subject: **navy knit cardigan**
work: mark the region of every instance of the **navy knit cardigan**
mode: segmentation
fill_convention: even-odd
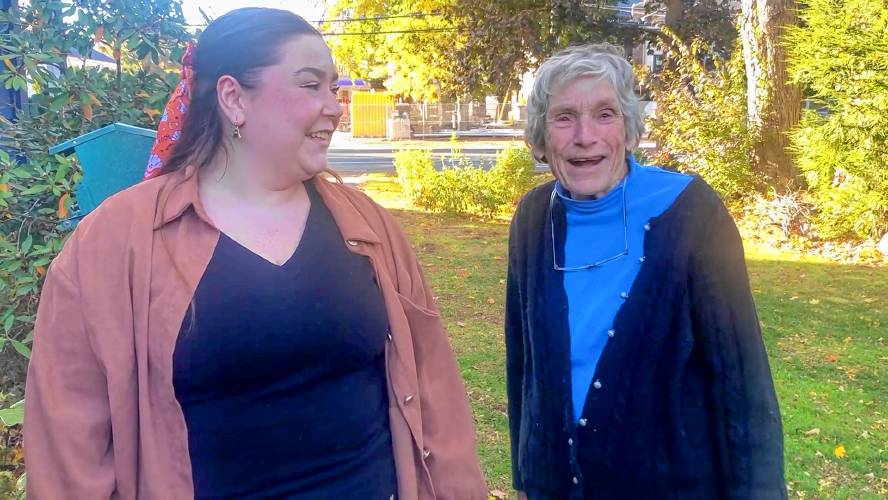
[[[786,498],[783,470],[783,437],[778,405],[747,275],[741,241],[734,222],[715,192],[702,180],[696,177],[666,212],[651,220],[644,244],[645,261],[614,323],[615,336],[608,341],[594,376],[602,386],[589,391],[580,425],[573,420],[570,384],[570,347],[566,296],[561,273],[553,270],[549,201],[554,182],[539,186],[524,197],[511,224],[505,331],[507,354],[507,378],[514,487],[519,490],[544,491],[552,498]],[[558,261],[563,261],[565,226],[564,208],[557,203],[554,214]]]

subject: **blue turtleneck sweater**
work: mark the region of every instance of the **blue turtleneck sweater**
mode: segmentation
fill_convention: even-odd
[[[648,221],[664,213],[693,179],[689,176],[638,164],[632,156],[626,156],[630,172],[623,181],[604,196],[595,200],[574,200],[560,183],[556,183],[557,200],[565,205],[567,225],[565,248],[565,263],[557,263],[565,267],[576,267],[603,261],[626,251],[626,241],[624,227],[624,189],[628,239],[628,254],[591,269],[564,272],[564,286],[568,303],[568,318],[570,334],[573,414],[576,420],[581,419],[589,388],[596,383],[593,379],[600,356],[609,338],[621,334],[613,329],[614,318],[628,295],[644,259],[643,245]]]

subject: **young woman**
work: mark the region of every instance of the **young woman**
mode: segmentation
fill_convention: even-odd
[[[461,378],[433,299],[413,251],[394,219],[360,192],[324,178],[327,150],[342,111],[335,97],[338,77],[328,48],[317,31],[294,13],[250,7],[234,11],[214,21],[200,37],[182,85],[163,120],[174,142],[166,159],[153,158],[151,166],[159,175],[111,198],[82,222],[50,268],[41,299],[27,386],[26,448],[30,498],[362,498],[486,498],[486,490],[475,451],[474,427]]]

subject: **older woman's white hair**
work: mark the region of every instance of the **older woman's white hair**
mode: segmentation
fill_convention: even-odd
[[[638,145],[644,128],[638,96],[634,93],[634,78],[631,66],[625,58],[623,51],[619,48],[606,43],[567,47],[547,59],[537,70],[533,87],[527,103],[528,120],[525,129],[525,140],[531,149],[533,155],[538,161],[547,162],[545,156],[547,131],[545,126],[550,97],[570,84],[576,79],[589,76],[604,79],[610,83],[618,98],[624,120],[627,148],[633,148]]]

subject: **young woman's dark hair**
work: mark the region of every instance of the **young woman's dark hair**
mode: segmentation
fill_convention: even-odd
[[[321,36],[317,30],[301,17],[289,11],[267,8],[249,7],[232,11],[214,20],[200,36],[195,51],[193,64],[194,80],[190,104],[179,139],[174,145],[170,155],[161,172],[165,174],[192,164],[200,168],[208,164],[225,144],[225,129],[222,116],[218,108],[216,85],[219,78],[225,75],[233,77],[246,89],[253,89],[258,84],[258,73],[264,68],[278,63],[281,57],[280,48],[296,36],[305,35]]]

